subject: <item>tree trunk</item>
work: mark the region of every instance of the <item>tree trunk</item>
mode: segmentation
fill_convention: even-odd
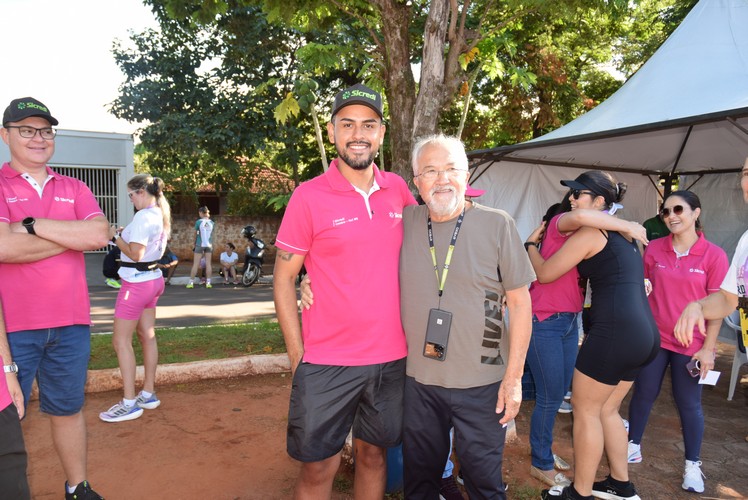
[[[320,149],[321,159],[323,167],[323,172],[326,172],[328,169],[328,163],[324,146],[324,142],[321,129],[314,104],[312,104],[311,109],[311,115],[314,123],[315,133],[319,149]]]
[[[374,0],[373,3],[379,8],[382,18],[381,28],[384,36],[384,77],[390,120],[389,133],[392,155],[392,170],[407,180],[412,179],[412,170],[410,166],[410,152],[412,145],[414,115],[416,99],[416,88],[410,64],[410,40],[408,30],[412,15],[411,8],[396,0]]]
[[[415,111],[413,135],[416,139],[436,132],[444,100],[445,89],[444,84],[445,70],[444,51],[446,40],[450,9],[449,0],[431,0],[424,32],[423,60],[421,66],[420,88],[416,104]]]

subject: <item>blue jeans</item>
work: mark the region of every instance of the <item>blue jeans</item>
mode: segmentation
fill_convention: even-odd
[[[533,328],[527,355],[527,361],[535,383],[536,393],[536,403],[531,419],[530,431],[531,461],[532,465],[542,470],[553,470],[554,462],[552,449],[553,433],[556,415],[566,393],[570,386],[578,349],[578,336],[577,313],[555,313],[541,322],[533,315]]]

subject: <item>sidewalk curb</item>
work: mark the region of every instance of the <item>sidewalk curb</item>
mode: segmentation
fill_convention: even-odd
[[[166,385],[195,382],[203,380],[218,379],[254,375],[290,372],[290,364],[286,354],[271,354],[267,355],[251,355],[231,358],[159,365],[156,374],[156,385]],[[89,370],[85,389],[85,393],[92,393],[121,390],[123,386],[120,371],[117,369]],[[137,366],[136,371],[136,385],[143,383],[144,370],[142,366]]]

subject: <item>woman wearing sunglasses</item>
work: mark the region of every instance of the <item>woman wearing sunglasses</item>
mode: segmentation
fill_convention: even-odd
[[[582,311],[584,290],[580,285],[579,274],[575,266],[551,283],[533,282],[530,288],[532,303],[532,334],[527,354],[527,362],[535,384],[535,404],[531,418],[529,439],[531,448],[530,475],[550,486],[569,486],[570,480],[561,472],[570,469],[569,465],[552,451],[553,437],[556,416],[571,384],[578,348],[578,313]],[[582,190],[575,189],[568,192],[562,201],[551,206],[539,227],[530,235],[525,247],[539,245],[539,253],[546,260],[558,251],[573,232],[563,232],[560,227],[577,227],[582,224],[601,229],[617,230],[646,243],[646,229],[640,224],[623,220],[598,210],[584,209],[592,199]],[[573,201],[577,209],[570,213]]]
[[[121,266],[118,272],[122,279],[122,283],[115,306],[112,342],[117,355],[124,388],[124,398],[99,416],[104,422],[120,422],[139,418],[143,413],[143,409],[156,409],[161,401],[156,397],[154,388],[158,357],[158,351],[155,333],[156,305],[165,288],[158,262],[164,253],[171,227],[170,207],[163,193],[164,183],[160,178],[145,174],[138,174],[128,181],[127,185],[129,198],[137,211],[131,223],[123,229],[110,228],[111,241],[121,250]],[[132,342],[133,333],[136,329],[142,347],[144,366],[144,376],[143,391],[135,394],[136,363]]]
[[[572,401],[575,419],[573,430],[575,477],[572,484],[564,488],[557,486],[543,492],[542,498],[591,499],[595,496],[604,499],[639,499],[628,475],[627,450],[627,434],[619,414],[620,405],[641,368],[653,359],[659,347],[659,336],[646,298],[642,260],[636,242],[615,231],[603,230],[587,226],[583,218],[563,216],[557,223],[562,232],[574,232],[557,252],[546,259],[533,245],[528,245],[528,253],[540,283],[550,283],[577,266],[580,276],[589,280],[593,298],[590,313],[590,328],[577,356],[572,382]],[[609,174],[598,171],[588,171],[573,179],[560,182],[571,189],[572,216],[579,208],[614,214],[626,190],[626,185],[615,181]],[[604,448],[610,465],[610,475],[603,481],[595,482],[595,476]]]
[[[672,392],[680,416],[685,452],[685,469],[682,486],[685,491],[704,492],[704,483],[699,460],[704,428],[704,417],[701,404],[702,385],[698,383],[714,365],[716,341],[721,324],[721,320],[709,320],[705,336],[695,334],[689,346],[683,346],[674,335],[676,321],[687,304],[719,290],[728,268],[727,256],[721,248],[705,239],[700,224],[701,203],[697,195],[685,190],[672,192],[663,202],[661,216],[671,234],[651,242],[644,254],[645,277],[650,280],[652,289],[648,298],[660,335],[660,349],[655,359],[641,370],[635,381],[633,394],[629,407],[629,432],[628,463],[642,462],[641,444],[644,431],[653,405],[659,393],[667,367],[671,367]],[[696,359],[700,367],[689,370],[688,365]]]

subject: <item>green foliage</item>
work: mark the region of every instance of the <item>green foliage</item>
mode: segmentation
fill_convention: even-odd
[[[144,167],[183,188],[212,184],[218,187],[236,186],[245,175],[242,158],[286,171],[298,182],[320,171],[319,149],[315,142],[312,110],[328,109],[336,90],[360,81],[385,91],[390,121],[384,158],[389,166],[405,153],[401,143],[413,130],[397,130],[397,124],[413,124],[403,115],[426,112],[419,122],[438,120],[436,127],[449,133],[456,130],[468,90],[472,101],[462,137],[471,149],[526,140],[555,129],[606,99],[622,82],[610,74],[613,68],[629,76],[678,24],[697,0],[479,0],[449,3],[459,11],[453,27],[462,28],[460,38],[446,37],[438,51],[444,54],[445,75],[434,95],[440,104],[436,109],[415,108],[415,101],[401,98],[435,82],[428,77],[418,85],[406,78],[393,87],[393,75],[411,74],[424,55],[424,31],[433,0],[415,0],[405,3],[393,0],[146,0],[158,17],[161,29],[132,35],[133,49],[115,45],[115,58],[128,79],[112,109],[116,116],[146,123],[141,137],[146,152],[140,157]],[[409,58],[393,63],[394,48],[404,48]],[[245,204],[231,203],[238,210],[247,210]]]
[[[286,352],[283,337],[276,321],[266,320],[252,323],[228,325],[218,325],[181,328],[157,328],[159,355],[159,363],[164,364],[234,357],[252,354],[274,354]],[[118,368],[117,356],[112,347],[111,335],[92,335],[91,340],[91,356],[88,369],[97,369]],[[142,364],[142,352],[139,342],[134,339],[133,343],[137,364]]]

